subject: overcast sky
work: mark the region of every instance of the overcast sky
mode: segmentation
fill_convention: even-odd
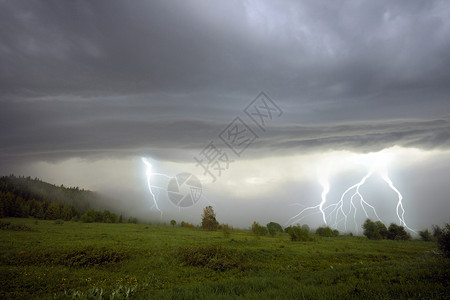
[[[198,205],[183,209],[173,207],[163,192],[158,199],[164,219],[199,221],[202,207],[213,202],[219,221],[246,227],[253,221],[288,223],[306,205],[320,204],[324,178],[331,183],[327,203],[336,203],[347,188],[355,184],[381,160],[403,197],[405,223],[416,229],[449,221],[450,209],[448,177],[450,164],[450,2],[441,1],[207,1],[26,1],[0,1],[0,173],[35,176],[59,185],[79,186],[108,194],[117,208],[145,219],[159,218],[148,190],[141,155],[152,161],[154,171],[174,176],[182,172],[190,172],[202,180],[203,196]],[[380,170],[366,183],[368,203],[378,207],[384,222],[401,222],[395,212],[397,196],[382,178]],[[213,184],[193,159],[212,141],[226,150],[233,161]],[[236,117],[248,126],[255,138],[238,156],[221,141],[220,135]],[[277,108],[261,129],[244,111],[263,90]],[[323,224],[320,213],[298,221],[318,225]],[[382,153],[373,161],[373,152]]]

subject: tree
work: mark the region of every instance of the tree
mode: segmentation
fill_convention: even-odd
[[[375,224],[376,229],[379,233],[383,239],[386,239],[388,235],[388,230],[385,224],[384,225],[381,221],[377,221],[373,224]]]
[[[133,217],[129,217],[127,222],[130,223],[138,224],[136,223],[138,223],[138,219]]]
[[[333,230],[328,226],[324,227],[321,227],[317,228],[315,233],[320,236],[327,237],[331,237],[340,235],[338,230]]]
[[[301,227],[303,230],[308,232],[309,233],[310,232],[310,228],[307,224],[303,224]]]
[[[282,232],[283,230],[280,224],[273,222],[271,222],[266,225],[268,231],[271,236],[275,236],[277,232]]]
[[[115,213],[111,213],[109,210],[105,210],[103,213],[103,222],[108,223],[117,223],[118,217]]]
[[[411,239],[411,236],[405,230],[403,226],[400,226],[394,223],[391,223],[388,229],[387,238],[393,240],[407,240]]]
[[[441,233],[438,237],[438,246],[441,251],[443,251],[443,252],[446,257],[450,257],[450,225],[448,222],[443,229],[442,228]]]
[[[268,234],[268,231],[266,227],[260,225],[258,222],[254,221],[252,225],[252,232],[257,236],[264,236]]]
[[[171,225],[174,226],[176,225],[176,221],[172,219],[170,222]]]
[[[295,226],[291,226],[287,228],[288,234],[290,235],[291,239],[291,241],[311,241],[313,240],[308,231],[305,230],[299,225]]]
[[[432,227],[433,231],[433,235],[436,239],[437,238],[442,234],[442,230],[438,225],[433,225]]]
[[[46,219],[53,220],[59,219],[60,217],[60,207],[59,205],[55,203],[51,203],[48,207],[46,211]]]
[[[368,239],[379,240],[383,238],[378,229],[378,228],[377,224],[369,219],[366,219],[366,220],[362,226],[363,230],[364,229],[363,233]]]
[[[212,207],[213,206],[208,206],[204,208],[202,218],[202,226],[200,226],[204,229],[211,230],[217,230],[219,224],[217,220],[216,219],[216,215]]]
[[[431,234],[428,230],[429,229],[427,229],[423,231],[419,231],[419,235],[423,241],[432,241],[433,238]]]

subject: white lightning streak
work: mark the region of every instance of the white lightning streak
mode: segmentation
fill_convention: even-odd
[[[153,173],[153,169],[152,165],[146,158],[142,157],[141,159],[146,166],[146,172],[147,182],[148,188],[153,200],[154,204],[151,208],[155,207],[160,213],[162,218],[163,211],[159,208],[157,201],[157,197],[153,191],[154,186],[151,183],[151,177],[154,176],[162,176],[170,179],[173,177],[164,174],[158,173]]]
[[[378,215],[374,206],[370,205],[367,201],[365,201],[363,196],[360,192],[360,187],[365,184],[366,180],[371,177],[374,171],[371,170],[357,183],[345,190],[340,199],[336,204],[329,205],[327,208],[334,207],[334,208],[329,215],[331,218],[334,212],[335,223],[332,226],[336,228],[338,227],[339,223],[344,222],[344,229],[347,230],[347,219],[353,209],[353,218],[355,225],[355,229],[358,233],[358,228],[356,220],[357,209],[354,203],[354,198],[358,197],[362,208],[366,217],[370,217],[369,216],[365,208],[365,205],[372,209],[377,219],[381,221],[381,219]],[[354,190],[353,194],[350,197],[350,203],[348,212],[346,213],[343,208],[346,194],[353,190]],[[342,214],[342,218],[338,220],[339,214]]]
[[[321,202],[319,205],[319,210],[321,211],[324,223],[326,224],[327,223],[326,219],[326,215],[324,210],[323,207],[327,200],[327,195],[330,189],[329,183],[327,179],[321,179],[320,181],[321,187],[322,185],[323,190],[321,194]]]
[[[345,231],[347,230],[348,219],[352,217],[356,232],[359,231],[357,220],[357,206],[358,202],[367,219],[369,216],[368,209],[374,214],[379,221],[382,221],[377,212],[374,206],[366,201],[360,189],[372,175],[378,174],[397,195],[396,213],[401,226],[403,226],[412,232],[416,232],[407,225],[404,218],[405,210],[403,206],[403,197],[399,190],[397,189],[388,175],[387,165],[391,157],[389,156],[390,152],[381,151],[373,154],[368,158],[375,158],[368,173],[362,177],[360,181],[353,185],[347,188],[341,196],[338,202],[327,205],[327,196],[330,190],[330,186],[328,176],[330,170],[336,170],[332,162],[328,161],[324,168],[319,169],[318,180],[322,188],[321,197],[321,202],[317,205],[305,207],[297,214],[288,220],[286,224],[293,224],[309,216],[316,214],[321,214],[325,225],[329,224],[336,229],[343,224]]]
[[[403,197],[399,190],[394,186],[392,181],[391,180],[388,175],[388,171],[386,169],[381,172],[381,176],[387,183],[392,190],[397,193],[398,199],[396,210],[397,216],[400,222],[400,225],[402,225],[411,231],[417,233],[417,232],[409,227],[406,223],[404,219],[404,215],[405,211],[402,203]],[[401,209],[401,215],[400,212],[399,212]]]

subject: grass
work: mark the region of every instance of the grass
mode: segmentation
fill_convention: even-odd
[[[0,230],[0,298],[41,299],[124,299],[128,298],[157,299],[233,299],[237,298],[280,299],[445,299],[449,298],[450,262],[437,253],[436,243],[419,241],[372,241],[362,237],[348,237],[316,238],[311,242],[291,242],[287,233],[273,237],[255,237],[248,231],[234,231],[226,238],[222,232],[212,232],[176,227],[135,224],[112,224],[65,222],[59,225],[54,221],[36,221],[32,219],[3,219],[10,224]]]

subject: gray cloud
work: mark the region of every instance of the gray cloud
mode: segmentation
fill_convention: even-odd
[[[272,123],[268,129],[245,153],[245,159],[333,150],[371,152],[395,145],[425,149],[449,149],[450,129],[450,67],[450,4],[445,0],[375,1],[264,1],[231,1],[213,2],[206,0],[181,1],[26,1],[0,1],[0,165],[2,173],[21,172],[28,163],[38,161],[53,162],[78,157],[99,161],[106,157],[129,157],[148,153],[159,160],[188,161],[211,140],[217,140],[217,136],[235,116],[244,116],[242,110],[262,90],[268,93],[284,111],[283,116]],[[448,192],[445,185],[440,186],[438,203],[446,203]],[[439,174],[446,174],[446,166]]]
[[[218,135],[234,117],[230,110],[228,120],[201,120],[182,118],[176,114],[171,118],[158,118],[158,114],[172,105],[172,110],[178,109],[187,115],[191,112],[193,117],[197,112],[190,107],[179,104],[154,105],[151,109],[136,102],[134,106],[124,107],[120,104],[107,105],[103,103],[76,101],[63,102],[47,101],[5,104],[0,114],[2,139],[0,143],[1,156],[11,159],[27,155],[31,159],[64,159],[72,157],[84,157],[97,156],[102,153],[115,156],[138,155],[144,151],[165,153],[162,158],[178,160],[191,160],[190,156],[177,155],[171,158],[171,149],[182,151],[201,150],[211,139],[220,142]],[[280,153],[293,153],[297,151],[305,151],[350,150],[360,152],[376,151],[396,145],[406,147],[415,147],[425,149],[450,149],[450,117],[445,117],[438,119],[421,119],[373,121],[301,125],[281,123],[268,128],[266,133],[258,132],[259,136],[254,145],[249,148],[249,152],[258,157],[263,156],[270,150]],[[251,121],[243,117],[250,126]]]
[[[183,1],[160,1],[125,3],[118,1],[81,1],[66,3],[55,1],[4,1],[2,7],[0,36],[2,51],[2,90],[9,93],[50,94],[124,94],[147,91],[165,91],[185,93],[209,90],[219,93],[232,91],[243,94],[263,89],[272,90],[284,98],[302,95],[310,99],[348,99],[381,92],[393,92],[409,89],[442,89],[447,91],[450,42],[447,38],[450,32],[448,5],[443,1],[415,1],[363,3],[347,1],[338,5],[322,1],[293,3],[286,1],[275,4],[262,1],[232,2],[211,4],[207,1],[193,1],[188,4]]]

